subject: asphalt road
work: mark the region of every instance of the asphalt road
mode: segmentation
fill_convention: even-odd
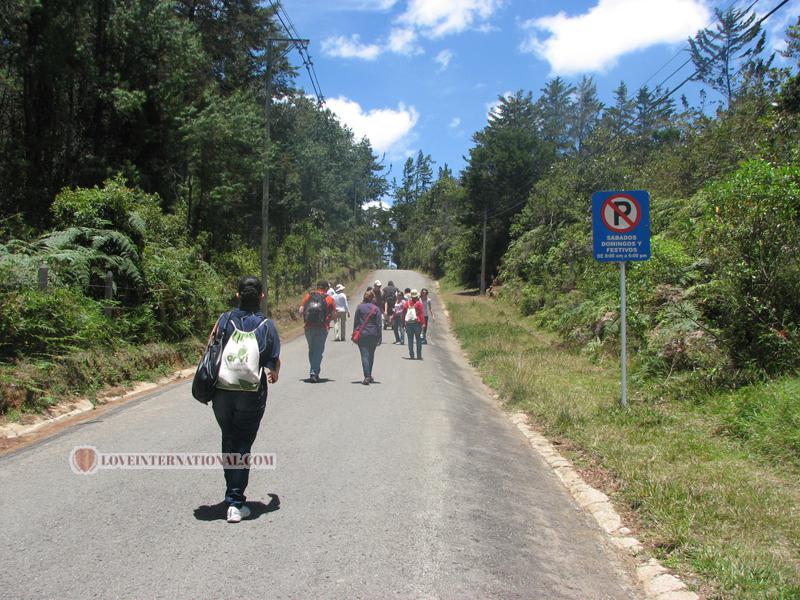
[[[129,403],[0,460],[0,589],[4,598],[518,598],[566,599],[639,598],[624,558],[611,549],[598,527],[577,507],[559,481],[522,436],[480,388],[441,317],[432,327],[422,361],[407,361],[407,349],[391,344],[391,331],[377,352],[373,386],[361,386],[360,360],[354,344],[327,342],[319,385],[307,383],[307,347],[303,337],[283,346],[281,381],[273,387],[254,452],[274,452],[277,457],[276,470],[252,472],[248,496],[254,516],[238,524],[227,524],[221,503],[224,486],[221,470],[103,470],[91,475],[74,475],[67,459],[75,446],[95,446],[99,452],[217,452],[220,435],[211,410],[192,400],[188,383]],[[413,272],[381,271],[376,276],[403,286],[422,287],[425,279]]]

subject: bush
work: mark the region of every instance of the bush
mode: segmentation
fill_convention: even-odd
[[[740,365],[752,365],[769,373],[780,372],[800,366],[800,233],[800,167],[775,167],[763,161],[751,161],[722,181],[710,186],[697,198],[706,208],[700,247],[709,258],[713,269],[713,279],[703,290],[707,314],[723,333],[730,352]]]
[[[160,333],[165,339],[173,341],[197,335],[203,336],[211,326],[213,319],[226,308],[224,300],[226,292],[230,295],[231,286],[226,288],[224,280],[209,264],[198,258],[198,251],[190,248],[174,248],[151,245],[146,248],[144,259],[144,272],[150,291],[148,300],[159,324]]]
[[[0,343],[0,357],[11,358],[24,356],[55,357],[77,349],[82,350],[107,346],[115,336],[115,328],[104,315],[102,305],[79,292],[68,288],[54,288],[46,292],[41,292],[35,289],[13,291],[0,295],[0,330],[4,331]]]

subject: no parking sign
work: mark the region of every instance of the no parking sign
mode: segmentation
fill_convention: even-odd
[[[593,224],[594,256],[596,260],[606,262],[618,262],[620,266],[620,314],[621,370],[621,406],[627,407],[627,339],[626,262],[647,260],[651,257],[650,237],[649,192],[640,191],[611,191],[597,192],[592,195],[592,216]]]
[[[640,191],[609,191],[593,193],[592,200],[594,255],[597,261],[616,262],[648,260],[651,256],[650,239],[649,192]]]

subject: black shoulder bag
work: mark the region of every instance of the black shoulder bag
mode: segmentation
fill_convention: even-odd
[[[198,365],[192,384],[192,396],[201,403],[206,404],[212,399],[217,383],[223,350],[222,345],[222,341],[229,322],[231,318],[231,314],[229,311],[224,326],[217,328],[207,348]]]

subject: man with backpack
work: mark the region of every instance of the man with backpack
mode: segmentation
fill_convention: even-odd
[[[308,344],[308,354],[310,366],[309,382],[318,383],[324,349],[330,324],[336,313],[336,304],[333,298],[326,293],[329,287],[328,281],[318,281],[315,290],[307,293],[298,311],[304,316],[305,334]]]

